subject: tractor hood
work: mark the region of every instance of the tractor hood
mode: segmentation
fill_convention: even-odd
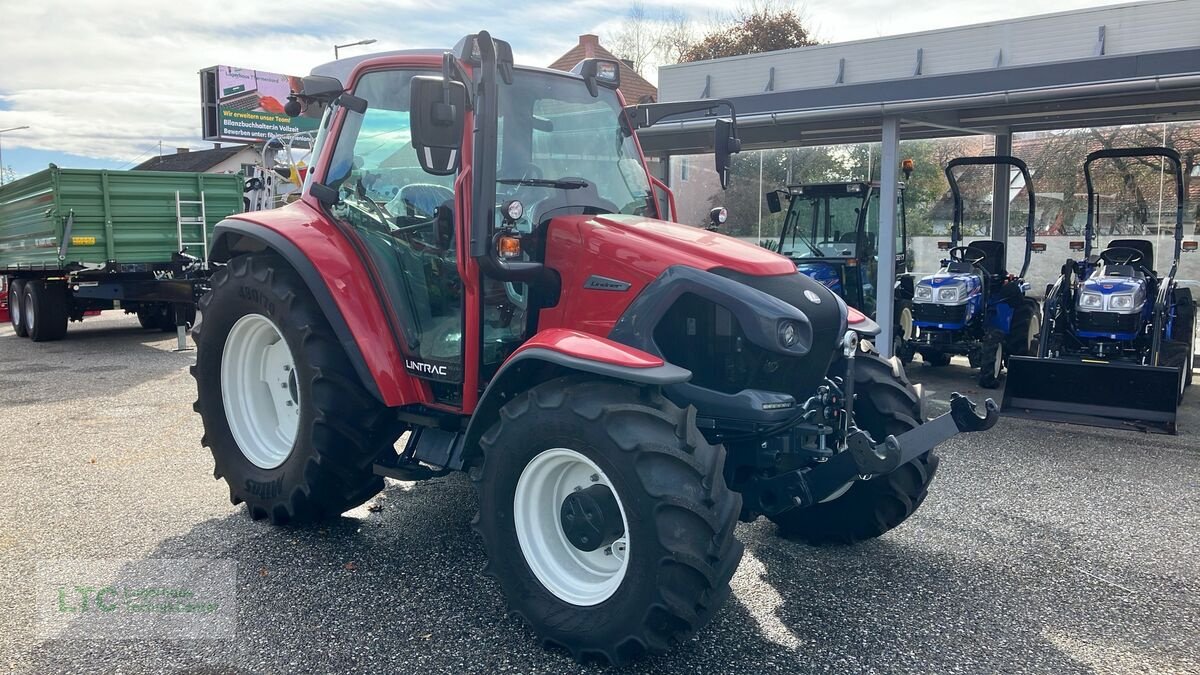
[[[550,230],[574,230],[586,241],[585,246],[601,256],[617,256],[632,262],[643,257],[636,265],[654,273],[672,265],[684,265],[706,270],[721,268],[756,276],[765,276],[795,273],[797,268],[792,261],[758,245],[697,227],[631,215],[608,214],[577,219],[571,217],[572,223],[553,224]]]

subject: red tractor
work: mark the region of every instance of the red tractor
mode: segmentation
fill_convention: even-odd
[[[778,524],[779,534],[816,544],[871,539],[902,523],[922,503],[939,461],[931,449],[958,432],[989,429],[998,415],[990,399],[984,416],[955,394],[950,412],[926,423],[919,391],[907,382],[898,360],[883,360],[869,346],[879,327],[779,255],[716,233],[668,222],[654,191],[669,192],[647,172],[634,130],[668,117],[727,105],[713,100],[623,107],[616,62],[588,59],[569,73],[514,66],[509,45],[482,32],[465,38],[452,52],[401,52],[320,67],[294,98],[325,110],[302,200],[276,210],[237,215],[217,225],[211,258],[218,263],[196,332],[198,402],[216,472],[252,517],[283,525],[336,516],[379,493],[386,477],[416,480],[467,470],[478,489],[480,508],[475,524],[511,608],[548,643],[577,657],[621,663],[666,650],[705,625],[725,600],[743,549],[733,534],[736,522],[766,516]],[[739,147],[732,108],[729,119],[716,119],[719,170]]]

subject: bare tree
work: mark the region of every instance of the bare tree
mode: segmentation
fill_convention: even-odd
[[[684,54],[688,52],[695,43],[697,38],[695,25],[687,15],[676,8],[672,7],[664,12],[660,33],[658,55],[662,64],[672,64],[680,62]]]
[[[647,67],[651,65],[660,45],[660,35],[657,23],[650,18],[644,5],[635,2],[630,8],[617,31],[612,37],[610,46],[616,55],[630,62],[634,70],[641,74],[645,73]]]

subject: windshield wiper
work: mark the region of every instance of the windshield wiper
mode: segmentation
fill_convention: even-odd
[[[575,179],[557,179],[553,180],[549,179],[533,178],[498,178],[497,183],[512,185],[534,186],[539,187],[546,187],[560,189],[579,189],[587,187],[589,185],[586,181]]]

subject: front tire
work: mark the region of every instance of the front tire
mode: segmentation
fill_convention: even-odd
[[[245,502],[253,519],[269,518],[274,524],[310,522],[337,515],[366,501],[384,487],[382,478],[373,474],[373,463],[384,451],[389,452],[399,433],[386,408],[363,387],[346,354],[301,278],[280,258],[267,254],[240,255],[212,276],[212,288],[199,302],[204,319],[192,334],[197,346],[197,363],[192,369],[199,393],[194,409],[202,416],[205,434],[201,443],[211,449],[215,463],[214,477],[226,479],[233,504]]]
[[[694,424],[694,409],[682,410],[653,390],[607,380],[564,377],[541,384],[503,406],[499,421],[480,439],[484,463],[471,471],[481,499],[475,524],[490,558],[485,572],[499,580],[512,612],[524,619],[547,645],[567,649],[576,660],[598,659],[621,665],[649,653],[662,653],[705,626],[730,593],[729,582],[744,550],[733,534],[742,497],[727,488],[723,477],[724,449],[707,443]],[[580,549],[578,532],[571,530],[580,497],[595,498],[596,509],[608,515],[597,530],[610,533],[594,551]],[[541,499],[530,497],[530,485],[540,486]]]
[[[932,451],[887,474],[854,482],[842,496],[802,509],[792,509],[770,517],[776,523],[780,536],[816,545],[850,544],[880,536],[908,519],[923,502],[940,460]],[[868,431],[876,441],[908,431],[923,422],[919,394],[899,368],[873,354],[859,353],[855,358],[855,425]]]
[[[979,350],[979,373],[978,380],[980,387],[988,389],[994,389],[998,387],[1004,364],[1005,354],[1005,334],[998,330],[990,330],[982,341]]]

